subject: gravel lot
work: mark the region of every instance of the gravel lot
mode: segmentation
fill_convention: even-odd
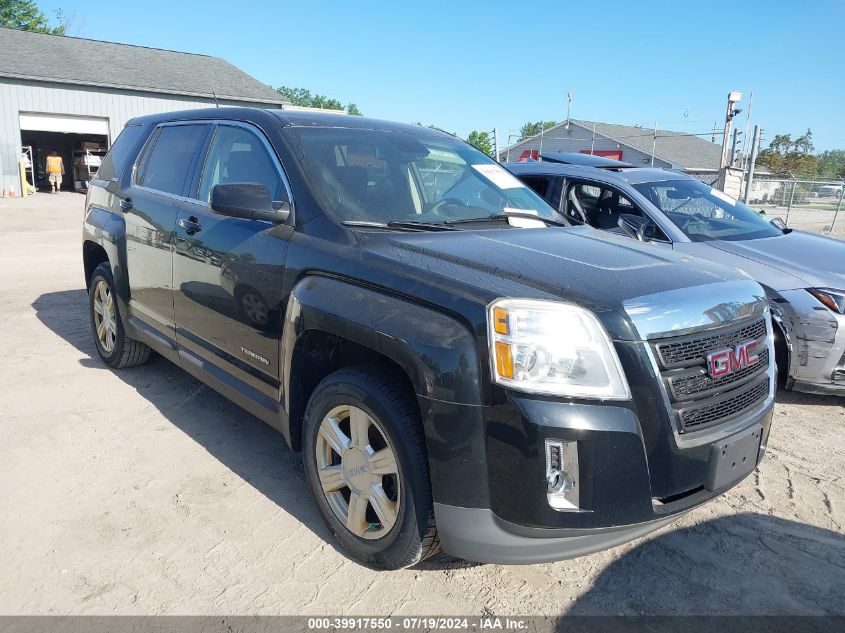
[[[161,358],[135,370],[110,371],[97,359],[88,325],[79,240],[83,198],[76,194],[39,195],[33,200],[0,200],[0,348],[4,357],[0,369],[0,477],[0,613],[7,614],[578,614],[845,614],[845,400],[787,394],[779,397],[768,457],[759,472],[725,495],[648,538],[589,557],[552,564],[519,567],[459,565],[442,557],[415,569],[392,573],[375,573],[350,562],[335,549],[308,496],[299,457],[289,452],[275,432]]]

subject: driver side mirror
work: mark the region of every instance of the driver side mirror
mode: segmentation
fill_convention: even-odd
[[[215,185],[212,189],[210,201],[211,209],[222,215],[246,219],[261,220],[277,223],[283,223],[290,215],[290,207],[289,203],[283,203],[281,208],[275,208],[269,192],[264,185],[257,183],[229,183]]]

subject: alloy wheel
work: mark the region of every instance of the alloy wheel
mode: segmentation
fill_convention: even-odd
[[[93,305],[94,313],[94,323],[97,337],[101,346],[105,352],[110,353],[114,350],[117,334],[117,317],[113,294],[106,280],[100,279],[95,288]]]
[[[315,447],[317,468],[320,484],[329,506],[336,517],[352,534],[365,539],[378,539],[387,535],[396,522],[400,506],[400,485],[398,465],[395,454],[378,422],[361,409],[350,405],[334,407],[323,419],[319,428]]]

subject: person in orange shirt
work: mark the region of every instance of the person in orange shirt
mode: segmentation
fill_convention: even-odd
[[[59,192],[62,182],[62,177],[65,172],[62,158],[55,149],[53,150],[47,158],[46,163],[49,182],[53,193],[55,194]]]

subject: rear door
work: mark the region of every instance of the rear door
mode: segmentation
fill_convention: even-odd
[[[129,186],[124,190],[120,205],[124,212],[127,236],[127,269],[131,314],[175,340],[172,275],[172,252],[174,229],[179,208],[209,127],[202,124],[161,124],[153,131],[133,168]]]
[[[266,186],[276,205],[291,202],[289,188],[278,157],[261,131],[250,125],[237,122],[217,122],[187,199],[183,202],[177,220],[173,266],[175,317],[177,328],[177,342],[180,348],[214,365],[269,396],[276,396],[279,382],[279,345],[284,308],[283,285],[284,266],[293,225],[278,225],[265,221],[229,217],[213,212],[208,203],[212,188],[219,183],[256,182]]]

